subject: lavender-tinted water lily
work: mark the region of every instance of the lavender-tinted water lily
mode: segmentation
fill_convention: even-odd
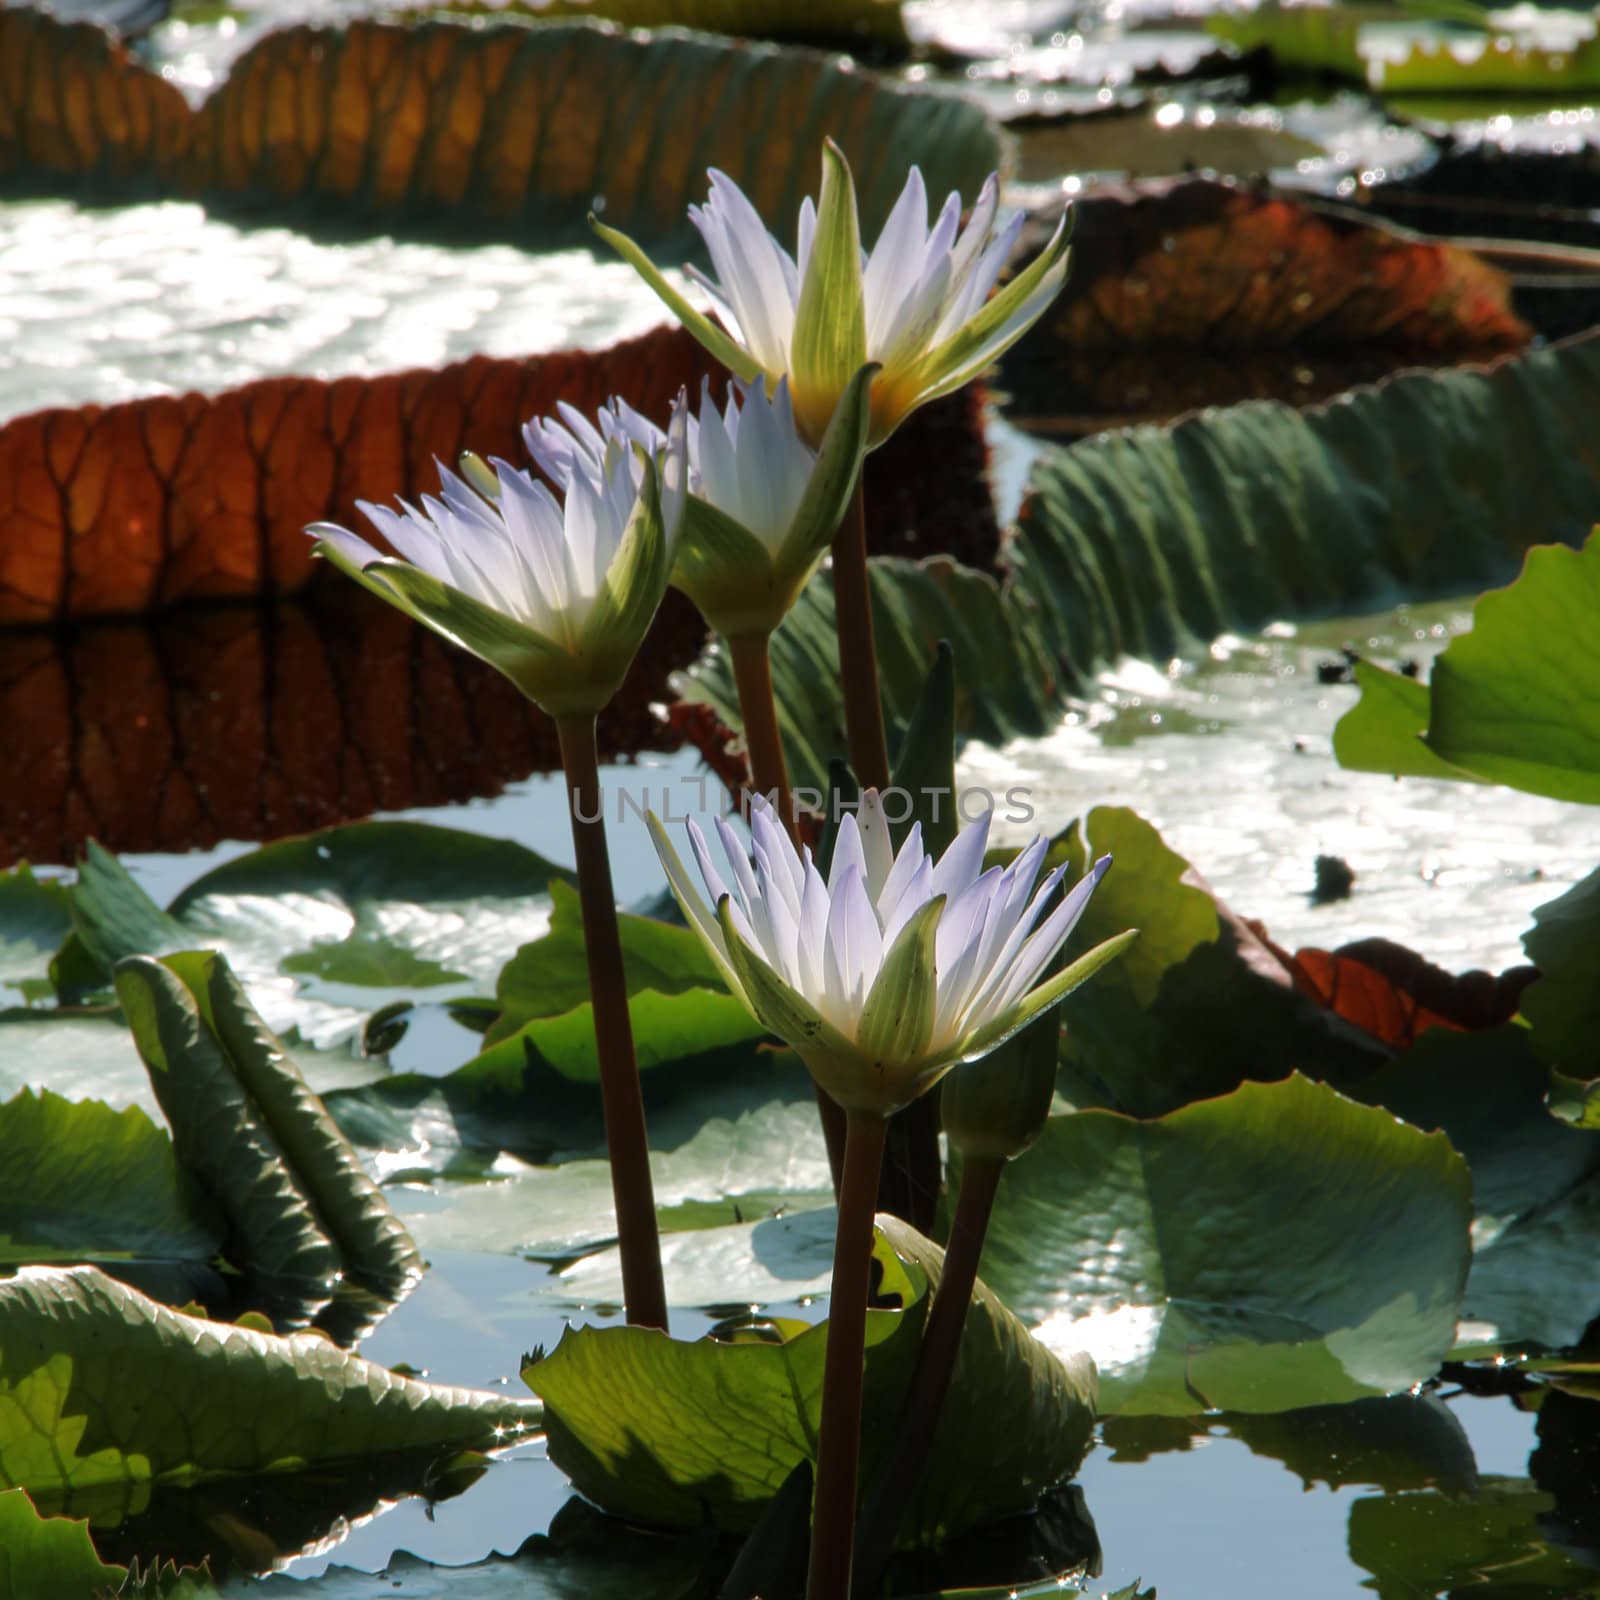
[[[820,439],[851,377],[868,360],[881,365],[871,393],[870,445],[881,443],[915,407],[963,386],[1019,339],[1061,291],[1068,267],[1066,218],[1041,253],[992,299],[990,294],[1016,243],[1024,219],[1019,213],[1000,224],[998,180],[988,178],[963,229],[959,194],[950,193],[930,227],[925,182],[915,165],[870,255],[861,249],[853,179],[841,151],[830,141],[825,145],[821,200],[802,204],[793,254],[768,231],[752,204],[730,177],[712,169],[708,202],[689,211],[707,246],[715,276],[694,273],[713,301],[727,331],[690,305],[628,237],[595,221],[596,231],[623,254],[714,356],[747,381],[762,375],[770,388],[787,374],[801,430],[813,441]]]
[[[933,1086],[954,1063],[981,1058],[1084,981],[1132,941],[1132,931],[1104,942],[1060,973],[1038,981],[1076,924],[1111,858],[1102,858],[1048,915],[1041,915],[1067,870],[1059,867],[1034,886],[1048,843],[1040,836],[1004,867],[982,868],[990,819],[968,824],[936,863],[924,849],[916,826],[896,853],[877,793],[867,790],[856,816],[843,818],[826,882],[807,851],[797,851],[760,798],[752,806],[753,861],[727,822],[715,821],[730,875],[724,880],[698,827],[687,824],[692,850],[713,910],[706,902],[658,821],[651,817],[653,835],[674,894],[731,987],[762,1023],[794,1047],[823,1088],[847,1110],[887,1115]]]
[[[562,501],[530,474],[503,462],[463,458],[461,477],[441,466],[441,493],[397,509],[359,501],[361,511],[402,559],[395,559],[348,529],[325,523],[309,527],[320,553],[382,598],[504,672],[532,700],[556,717],[597,711],[612,698],[658,607],[676,554],[687,490],[687,406],[681,394],[666,431],[640,441],[620,430],[564,478]]]
[[[671,581],[690,596],[712,627],[728,638],[768,635],[787,613],[827,549],[857,480],[867,427],[867,392],[875,368],[867,365],[854,374],[816,452],[797,431],[787,380],[780,380],[770,396],[761,381],[733,381],[721,411],[712,400],[709,381],[703,383],[699,415],[688,420],[689,499]],[[637,444],[653,455],[665,445],[662,431],[619,399],[611,399],[592,422],[568,404],[558,405],[559,419],[538,419],[524,426],[524,439],[534,460],[558,484],[565,485],[576,471],[593,473],[617,442]]]

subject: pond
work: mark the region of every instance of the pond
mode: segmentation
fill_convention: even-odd
[[[912,156],[960,186],[1007,145],[1034,249],[1065,198],[1081,201],[1074,301],[999,368],[982,403],[943,402],[868,467],[890,732],[909,727],[940,636],[956,642],[959,792],[1007,797],[990,845],[1061,835],[1069,858],[1116,841],[1111,932],[1147,917],[1134,975],[1072,996],[1047,1132],[1005,1176],[984,1274],[1050,1351],[1096,1358],[1102,1407],[1081,1466],[1038,1510],[903,1562],[886,1593],[1036,1592],[1534,1598],[1600,1594],[1600,1431],[1592,1419],[1600,1276],[1591,941],[1599,812],[1580,795],[1358,768],[1334,733],[1385,669],[1420,693],[1531,544],[1577,545],[1600,516],[1600,463],[1572,416],[1600,385],[1588,348],[1553,341],[1600,318],[1592,18],[1558,11],[1500,21],[1517,66],[1492,77],[1445,18],[1338,15],[1325,37],[1210,5],[850,3],[830,13],[903,12],[914,55],[846,69],[785,42],[725,79],[716,44],[669,34],[583,35],[549,77],[534,45],[500,68],[571,102],[521,183],[471,154],[482,25],[431,22],[450,67],[392,69],[393,116],[340,194],[337,161],[250,139],[249,51],[284,23],[345,27],[250,79],[353,62],[374,5],[166,6],[137,48],[159,84],[148,125],[210,129],[141,145],[118,123],[78,188],[57,148],[0,127],[0,697],[11,750],[0,775],[0,1102],[25,1087],[161,1117],[170,1109],[95,961],[206,943],[223,952],[428,1263],[391,1303],[279,1300],[244,1283],[174,1167],[154,1246],[86,1255],[160,1301],[325,1328],[374,1364],[510,1402],[569,1328],[621,1329],[623,1292],[587,1008],[518,991],[570,984],[576,912],[567,795],[550,726],[496,676],[327,574],[306,591],[299,523],[368,493],[356,462],[408,493],[469,438],[520,451],[512,411],[545,383],[699,385],[644,279],[578,238],[588,207],[647,236],[677,292],[708,303],[687,271],[677,191],[742,149],[776,216],[814,185],[812,127],[849,128],[864,208],[881,217]],[[534,1438],[497,1423],[492,1455],[364,1464],[40,1500],[88,1518],[102,1560],[208,1560],[222,1595],[713,1594],[735,1547],[685,1518],[669,1533],[601,1517]],[[794,1337],[827,1315],[834,1214],[828,1156],[802,1069],[715,1005],[703,974],[647,993],[683,1007],[638,1028],[674,1338]],[[661,622],[600,741],[615,897],[641,928],[684,937],[644,815],[723,814],[744,761],[726,669],[687,608]],[[795,772],[816,777],[843,713],[802,604],[773,663]],[[103,1175],[60,1225],[0,1173],[0,1269],[64,1262],[118,1204]],[[1518,1010],[1533,961],[1560,984],[1584,1055],[1549,1053],[1549,1014]],[[763,159],[753,110],[783,93],[806,148]],[[108,513],[136,480],[160,503],[158,555]],[[1373,214],[1421,215],[1485,253],[1365,229]],[[628,72],[614,137],[626,161],[575,135]],[[1324,413],[1310,403],[1396,371],[1409,376]],[[1007,1423],[979,1416],[966,1437],[1004,1461]],[[448,111],[401,104],[426,78],[462,96]],[[977,1495],[991,1469],[976,1459],[938,1468]],[[1509,354],[1509,378],[1448,369]],[[178,411],[87,411],[164,396]],[[126,1179],[138,1227],[150,1192]]]

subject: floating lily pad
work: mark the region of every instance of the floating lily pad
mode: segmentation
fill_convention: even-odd
[[[553,1353],[525,1369],[524,1376],[545,1401],[551,1455],[584,1494],[606,1509],[650,1524],[748,1529],[797,1464],[815,1457],[826,1324],[774,1343],[679,1342],[647,1329],[572,1329]],[[945,1537],[1033,1503],[1040,1491],[1075,1468],[1088,1442],[1094,1391],[1091,1365],[1078,1357],[1064,1365],[1038,1345],[995,1297],[980,1286],[971,1309],[956,1375],[906,1528],[908,1544]],[[905,1309],[868,1311],[864,1476],[890,1431],[914,1355],[927,1295],[942,1267],[942,1252],[902,1223],[880,1218],[876,1258],[884,1272],[880,1296],[898,1296]],[[986,1471],[974,1477],[970,1462],[981,1449]]]
[[[651,1163],[655,1197],[663,1226],[672,1227],[676,1210],[682,1227],[701,1228],[733,1219],[733,1207],[746,1195],[752,1218],[777,1203],[804,1208],[828,1203],[832,1186],[814,1104],[809,1094],[793,1101],[773,1100],[732,1117],[710,1114],[696,1132],[672,1150],[653,1150]],[[565,1259],[616,1238],[609,1165],[602,1159],[569,1160],[555,1166],[535,1166],[504,1156],[494,1163],[494,1175],[479,1183],[453,1183],[411,1208],[400,1194],[395,1198],[424,1251],[449,1248],[505,1250],[548,1259]]]
[[[419,1383],[340,1350],[318,1333],[283,1338],[172,1312],[87,1266],[66,1270],[38,1267],[0,1283],[0,1484],[24,1487],[53,1504],[98,1487],[198,1481],[221,1474],[279,1472],[352,1461],[382,1453],[480,1447],[536,1424],[539,1407],[491,1394]]]
[[[67,889],[55,880],[38,878],[26,865],[0,874],[0,994],[13,1001],[33,990],[48,993],[48,961],[72,927]]]
[[[284,841],[230,861],[189,885],[164,913],[112,856],[92,848],[71,895],[80,938],[102,975],[125,957],[210,947],[226,955],[268,1025],[323,1045],[350,1036],[366,1013],[389,1001],[455,985],[487,985],[516,948],[548,926],[550,881],[562,873],[519,844],[422,824],[368,822]]]
[[[118,1112],[98,1102],[73,1103],[47,1091],[38,1095],[26,1090],[0,1105],[0,1250],[0,1267],[32,1262],[76,1262],[138,1259],[204,1261],[215,1255],[224,1235],[221,1221],[176,1162],[171,1141],[137,1106]]]
[[[1021,1314],[1043,1321],[1038,1336],[1055,1348],[1088,1350],[1100,1365],[1104,1411],[1185,1415],[1211,1410],[1274,1412],[1394,1393],[1430,1377],[1451,1345],[1468,1261],[1471,1190],[1468,1168],[1441,1135],[1427,1135],[1297,1076],[1276,1084],[1251,1084],[1145,1123],[1098,1110],[1051,1119],[1033,1152],[1007,1169],[984,1257],[987,1278]]]

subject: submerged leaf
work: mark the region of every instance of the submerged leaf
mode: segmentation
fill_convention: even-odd
[[[196,1482],[223,1475],[297,1471],[389,1453],[485,1447],[537,1424],[538,1406],[478,1391],[421,1383],[340,1350],[318,1333],[281,1338],[168,1310],[87,1266],[73,1269],[28,1268],[0,1285],[0,1484],[21,1486],[53,1503],[69,1503],[75,1493],[115,1485],[129,1494],[151,1484]]]
[[[1431,1376],[1452,1344],[1468,1260],[1472,1184],[1467,1166],[1441,1135],[1428,1135],[1296,1075],[1282,1083],[1254,1084],[1144,1123],[1098,1110],[1053,1118],[1029,1156],[1007,1168],[984,1255],[988,1279],[1022,1314],[1044,1320],[1037,1335],[1053,1347],[1086,1348],[1100,1364],[1104,1410],[1184,1416],[1213,1409],[1272,1412],[1398,1392]]]
[[[523,1376],[546,1401],[551,1455],[584,1494],[608,1510],[649,1524],[749,1529],[797,1463],[815,1457],[826,1327],[823,1323],[777,1343],[679,1342],[646,1329],[570,1329],[552,1355],[526,1368]],[[1094,1394],[1092,1366],[1078,1357],[1063,1365],[1037,1345],[999,1300],[979,1285],[951,1392],[905,1532],[908,1544],[939,1539],[1031,1504],[1041,1490],[1076,1467],[1088,1442]],[[942,1252],[904,1224],[885,1218],[878,1221],[879,1300],[896,1297],[903,1309],[868,1311],[864,1475],[893,1421],[911,1369],[928,1294],[942,1268]],[[973,1452],[981,1449],[987,1467],[980,1479],[969,1472]]]

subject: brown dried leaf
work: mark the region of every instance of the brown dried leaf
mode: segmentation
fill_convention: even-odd
[[[1056,311],[1005,360],[1005,379],[1028,423],[1075,431],[1127,421],[1166,419],[1196,406],[1263,397],[1305,403],[1409,365],[1453,364],[1518,350],[1531,332],[1511,310],[1509,280],[1466,249],[1422,240],[1287,196],[1204,179],[1182,179],[1104,191],[1078,203],[1072,275]]]
[[[1432,964],[1412,950],[1381,937],[1351,943],[1332,953],[1312,948],[1301,949],[1286,962],[1297,989],[1389,1045],[1404,1047],[1433,1027],[1464,1031],[1500,1026],[1516,1015],[1522,991],[1538,974],[1535,968],[1519,967],[1497,976],[1478,970],[1454,975]]]

